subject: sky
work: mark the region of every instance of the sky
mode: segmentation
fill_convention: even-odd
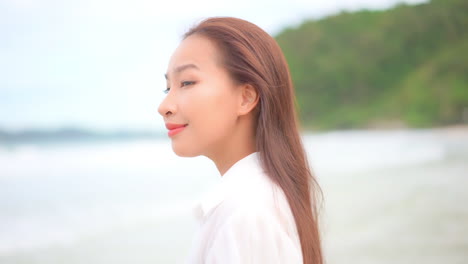
[[[73,127],[101,131],[124,130],[140,130],[159,131],[164,130],[164,124],[156,109],[164,96],[165,82],[164,75],[170,56],[177,46],[184,32],[201,19],[212,16],[232,16],[249,20],[274,35],[286,27],[298,25],[305,19],[316,19],[345,10],[350,11],[362,9],[385,9],[402,2],[412,4],[421,3],[425,0],[239,0],[232,1],[212,0],[185,1],[169,0],[164,1],[148,0],[0,0],[0,130],[17,131],[28,129],[56,129]]]

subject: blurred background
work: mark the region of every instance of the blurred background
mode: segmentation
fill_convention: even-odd
[[[197,199],[221,179],[213,163],[205,158],[181,158],[174,155],[157,109],[164,95],[166,66],[183,33],[198,21],[209,16],[235,16],[254,22],[276,38],[288,60],[296,90],[304,141],[312,167],[323,189],[322,232],[327,263],[468,263],[468,100],[468,2],[464,0],[358,0],[196,1],[24,0],[0,0],[0,238],[0,263],[182,263],[186,258],[196,226],[192,208]]]

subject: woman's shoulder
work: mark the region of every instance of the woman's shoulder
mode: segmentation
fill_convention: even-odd
[[[262,261],[272,256],[272,252],[277,255],[273,257],[281,261],[278,263],[285,263],[284,259],[290,263],[302,263],[300,243],[293,215],[283,191],[277,184],[273,182],[267,174],[257,166],[244,166],[242,171],[239,167],[229,175],[229,180],[226,178],[222,185],[217,188],[217,193],[205,202],[206,213],[203,219],[200,237],[202,255],[209,255],[215,252],[228,252],[224,254],[219,253],[224,259],[233,249],[240,256],[258,257],[263,260],[256,263],[276,263],[269,261]],[[291,259],[298,261],[289,262]],[[241,255],[238,251],[244,252]]]
[[[250,181],[243,186],[242,185],[236,186],[237,189],[227,195],[222,205],[227,211],[229,211],[233,218],[237,218],[249,220],[254,220],[258,221],[262,219],[266,221],[272,221],[277,222],[286,230],[289,235],[294,236],[296,233],[295,228],[295,223],[293,215],[286,197],[282,190],[264,171],[251,173]]]
[[[203,215],[204,222],[210,226],[216,225],[218,226],[228,222],[234,222],[249,225],[252,221],[257,222],[262,221],[277,222],[290,236],[295,236],[296,225],[286,197],[281,187],[275,183],[265,170],[263,170],[258,157],[258,153],[253,153],[234,165],[224,176],[219,186],[210,194],[206,200],[202,201]]]
[[[265,243],[267,240],[280,245],[277,249],[272,245],[264,245],[265,250],[257,250],[260,252],[270,249],[280,250],[283,252],[275,252],[288,257],[285,259],[299,259],[301,255],[300,250],[300,242],[296,227],[295,221],[286,198],[283,191],[275,184],[270,179],[259,181],[242,190],[238,190],[238,195],[226,197],[225,201],[221,204],[218,212],[226,217],[219,224],[216,234],[236,234],[240,241],[251,247],[260,246],[254,241],[263,241],[259,244]],[[293,261],[290,263],[299,263],[299,261]],[[266,174],[262,177],[268,177]]]

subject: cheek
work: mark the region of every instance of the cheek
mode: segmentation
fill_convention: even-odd
[[[236,118],[235,99],[232,94],[221,89],[207,89],[202,93],[199,94],[194,102],[194,107],[193,112],[198,114],[190,114],[194,122],[196,122],[197,128],[204,131],[208,137],[211,133],[211,136],[219,134],[219,131],[233,126]]]
[[[191,149],[191,152],[203,152],[208,148],[224,140],[234,128],[237,117],[236,110],[236,99],[233,93],[225,88],[211,87],[202,87],[200,86],[198,90],[194,90],[185,98],[181,102],[183,106],[184,115],[189,123],[190,129],[186,135],[183,144],[186,149]]]

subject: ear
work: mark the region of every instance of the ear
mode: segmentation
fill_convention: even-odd
[[[256,89],[250,84],[242,84],[240,88],[241,90],[239,96],[240,94],[238,109],[238,114],[241,115],[245,115],[247,114],[254,109],[257,104],[259,100],[259,95]]]

